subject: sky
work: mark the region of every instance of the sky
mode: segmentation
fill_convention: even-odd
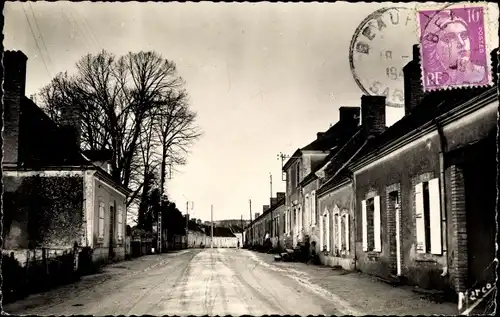
[[[179,75],[185,79],[191,108],[198,113],[197,123],[205,135],[193,145],[185,166],[178,167],[167,182],[166,189],[169,197],[184,213],[189,200],[191,217],[210,221],[210,209],[213,204],[213,220],[249,218],[249,198],[252,202],[252,212],[262,212],[262,205],[269,204],[271,173],[273,193],[285,190],[285,183],[281,179],[281,162],[278,158],[279,153],[290,154],[314,140],[317,132],[325,131],[338,120],[338,109],[342,106],[360,106],[361,90],[355,82],[349,62],[349,47],[356,29],[365,18],[382,7],[394,7],[392,3],[164,3],[139,3],[40,2],[6,2],[4,10],[4,47],[8,50],[22,50],[28,57],[26,95],[36,93],[59,72],[75,72],[75,64],[83,55],[104,49],[118,55],[134,52],[153,50],[177,64]],[[411,46],[417,42],[416,27],[411,24],[405,27],[389,29],[384,40],[373,46],[376,53],[388,48],[402,55],[411,56]],[[372,60],[357,60],[357,75],[363,84],[384,77],[385,66]],[[386,124],[390,126],[405,114],[402,108],[387,107]],[[492,21],[498,21],[498,8],[492,5],[489,14],[494,14]],[[400,59],[393,62],[399,69],[407,62]],[[402,88],[402,80],[387,85]],[[415,4],[400,4],[399,7],[415,8]]]

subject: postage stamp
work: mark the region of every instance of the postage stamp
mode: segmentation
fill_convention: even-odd
[[[447,6],[432,10],[421,8],[417,9],[420,51],[421,57],[422,81],[424,91],[485,86],[492,84],[492,76],[490,58],[490,49],[487,40],[488,23],[487,6],[480,3],[469,3],[471,4],[453,5]]]
[[[418,42],[415,8],[401,6],[399,7],[387,7],[377,10],[369,15],[359,24],[352,37],[349,50],[349,63],[354,80],[363,93],[369,95],[386,95],[387,107],[401,108],[404,104],[404,81],[403,68],[412,58],[412,46]]]

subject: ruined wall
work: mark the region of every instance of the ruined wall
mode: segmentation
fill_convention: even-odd
[[[10,250],[47,247],[52,248],[72,248],[75,242],[80,244],[83,231],[83,180],[81,176],[45,176],[41,173],[34,176],[4,176],[4,228],[3,232],[4,248]]]

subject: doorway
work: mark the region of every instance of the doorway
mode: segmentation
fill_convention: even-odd
[[[388,193],[388,214],[389,230],[388,230],[390,253],[390,271],[391,275],[397,276],[401,276],[402,253],[401,252],[401,234],[400,230],[401,228],[400,221],[401,217],[400,202],[400,195],[398,190],[395,190]]]
[[[495,281],[495,266],[493,262],[495,258],[495,235],[496,187],[496,148],[494,140],[486,140],[471,146],[466,150],[465,159],[462,164],[464,180],[467,232],[468,273],[467,282],[467,288],[478,287],[482,287]]]

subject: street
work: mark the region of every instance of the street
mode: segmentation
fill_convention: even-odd
[[[85,277],[82,281],[41,294],[33,295],[25,299],[4,306],[4,311],[10,314],[59,315],[85,314],[92,315],[243,315],[287,314],[296,315],[331,315],[400,314],[453,314],[456,306],[452,304],[435,304],[401,291],[387,285],[361,279],[348,285],[348,281],[356,276],[333,274],[331,269],[296,263],[272,263],[272,256],[239,249],[203,249],[199,250],[186,250],[159,255],[146,256],[135,260],[112,264],[105,268],[103,273]],[[319,285],[318,279],[322,281],[337,280],[337,286]],[[353,292],[365,292],[364,296]],[[367,298],[366,291],[373,295]],[[315,271],[318,275],[312,278]]]

